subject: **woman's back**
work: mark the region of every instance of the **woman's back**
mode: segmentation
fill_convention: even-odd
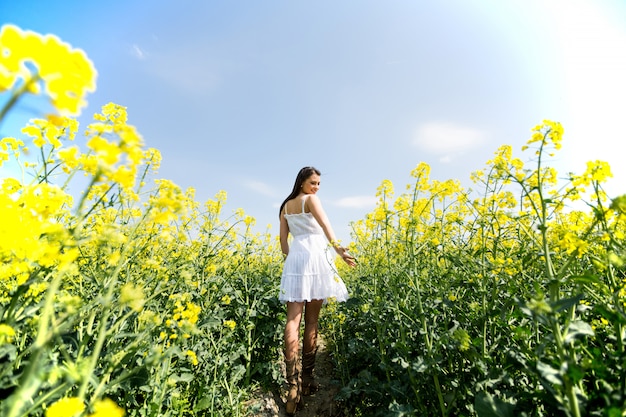
[[[312,234],[319,235],[323,235],[323,230],[310,211],[307,211],[306,204],[306,199],[307,195],[302,195],[288,201],[285,205],[284,212],[283,214],[288,223],[290,232],[295,238]]]
[[[284,208],[284,213],[288,214],[309,213],[310,211],[306,205],[306,200],[308,196],[307,194],[301,194],[292,199],[287,201]]]

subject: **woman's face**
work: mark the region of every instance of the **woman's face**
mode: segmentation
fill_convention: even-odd
[[[306,179],[302,185],[302,192],[306,194],[314,194],[319,190],[320,184],[320,176],[316,174],[312,174],[311,176]]]

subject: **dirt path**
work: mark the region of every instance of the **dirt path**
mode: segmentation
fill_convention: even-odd
[[[315,375],[316,380],[320,385],[319,391],[312,395],[303,397],[304,405],[295,415],[297,417],[334,417],[339,415],[337,408],[333,399],[336,395],[339,388],[332,383],[333,366],[323,338],[320,334],[318,338],[318,351],[316,360]],[[269,393],[256,400],[251,405],[251,415],[262,417],[283,417],[287,416],[284,405],[285,401],[286,388],[284,386],[279,392]]]

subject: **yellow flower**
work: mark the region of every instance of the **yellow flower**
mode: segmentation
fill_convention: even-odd
[[[165,225],[171,221],[175,220],[177,214],[184,214],[185,209],[184,200],[184,196],[180,188],[170,180],[160,179],[155,181],[159,188],[155,194],[150,196],[150,209],[151,219],[154,223]]]
[[[5,178],[2,182],[2,191],[9,195],[14,193],[18,191],[22,188],[22,184],[17,180],[13,178]]]
[[[225,305],[229,305],[231,303],[231,299],[229,295],[227,294],[221,298],[221,302]]]
[[[224,326],[232,330],[236,327],[236,322],[233,320],[225,320],[223,324],[224,324]]]
[[[40,298],[40,295],[44,293],[47,289],[48,287],[48,283],[46,282],[35,282],[29,286],[29,288],[25,296],[32,297],[37,300],[41,299]]]
[[[9,155],[9,151],[11,151],[14,158],[18,158],[22,151],[26,151],[23,141],[12,137],[4,137],[0,142],[0,167],[2,162],[3,161],[8,160]]]
[[[587,170],[585,174],[583,174],[587,176],[593,181],[600,183],[613,176],[609,164],[606,162],[597,160],[592,162],[591,161],[587,162]]]
[[[127,283],[121,288],[120,302],[125,305],[128,305],[132,310],[136,312],[140,312],[143,308],[145,301],[144,293],[142,288],[131,283]]]
[[[471,343],[471,339],[467,331],[463,329],[456,329],[453,333],[452,335],[454,340],[459,344],[459,351],[464,352],[462,351],[467,351],[470,347]]]
[[[159,168],[162,160],[161,152],[154,148],[149,148],[149,149],[145,151],[144,156],[146,163],[150,165],[151,169],[156,172]]]
[[[78,146],[73,146],[63,149],[59,150],[57,154],[60,160],[64,163],[63,170],[67,173],[69,173],[78,166],[79,161],[78,157],[80,154]]]
[[[189,361],[195,366],[197,366],[199,363],[195,352],[191,350],[187,350],[186,354]]]
[[[46,410],[45,417],[72,417],[84,411],[85,407],[83,401],[78,398],[74,397],[67,397],[61,399],[57,401],[53,404]]]
[[[23,80],[29,93],[39,94],[41,90],[41,84],[54,107],[60,112],[75,115],[80,112],[80,108],[86,105],[84,98],[87,93],[95,90],[96,71],[91,62],[82,50],[73,48],[53,35],[43,35],[30,31],[24,31],[13,25],[4,25],[0,31],[0,92],[13,88],[18,80]],[[24,63],[33,63],[29,67]],[[29,68],[36,68],[33,73]]]
[[[121,253],[118,251],[114,251],[108,256],[106,260],[108,265],[113,266],[117,265],[119,262],[121,258]]]
[[[12,343],[13,340],[15,336],[15,330],[10,326],[6,324],[0,324],[0,346],[7,343]]]
[[[552,308],[547,302],[547,301],[543,299],[536,298],[531,300],[527,303],[527,307],[535,314],[541,315],[544,314],[548,314],[552,312]]]
[[[380,185],[377,189],[376,196],[381,198],[381,200],[392,198],[394,191],[393,183],[389,180],[383,180]]]
[[[98,159],[106,165],[112,165],[117,163],[122,153],[121,149],[116,143],[111,143],[102,137],[100,136],[95,136],[87,142],[87,146],[91,149],[98,155]]]
[[[135,171],[131,169],[126,166],[121,166],[111,175],[111,179],[115,182],[121,185],[123,188],[128,189],[132,188],[135,182]]]
[[[113,401],[110,399],[106,398],[101,400],[96,401],[94,405],[94,413],[90,414],[89,417],[123,417],[126,412]]]

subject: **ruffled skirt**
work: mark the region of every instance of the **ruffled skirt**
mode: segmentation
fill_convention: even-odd
[[[332,298],[341,302],[348,300],[348,292],[345,285],[337,273],[334,263],[336,255],[333,249],[328,246],[325,238],[321,235],[312,234],[293,238],[290,246],[289,253],[284,263],[280,288],[279,300],[283,302],[299,302]]]

